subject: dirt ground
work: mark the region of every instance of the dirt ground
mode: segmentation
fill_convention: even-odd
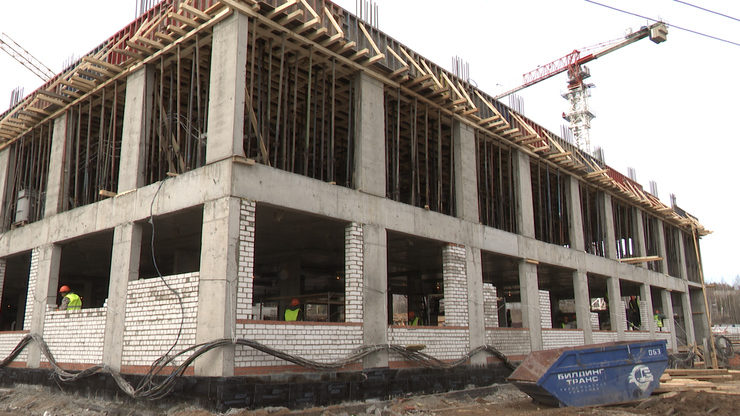
[[[740,407],[740,395],[699,392],[673,392],[653,396],[646,400],[620,405],[586,407],[582,408],[552,408],[536,404],[526,395],[511,385],[505,384],[434,395],[414,396],[386,401],[351,403],[326,407],[291,411],[285,408],[268,408],[257,410],[233,409],[225,413],[215,413],[189,406],[165,407],[147,402],[138,404],[106,401],[69,395],[34,386],[21,386],[11,389],[0,389],[0,416],[21,415],[48,416],[213,416],[219,415],[238,416],[404,416],[447,415],[495,416],[510,415],[518,416],[533,415],[607,415],[611,416],[638,415],[737,415]]]

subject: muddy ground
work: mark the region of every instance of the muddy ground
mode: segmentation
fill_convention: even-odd
[[[0,389],[0,416],[20,415],[59,416],[211,416],[219,415],[240,416],[347,416],[468,415],[478,416],[487,415],[608,415],[612,416],[633,415],[737,415],[740,408],[740,395],[699,392],[675,392],[652,396],[646,400],[620,405],[586,407],[582,408],[553,408],[536,404],[527,396],[511,385],[503,384],[442,394],[413,396],[386,401],[351,403],[326,407],[291,411],[285,408],[269,408],[257,410],[233,409],[225,413],[216,413],[190,406],[181,405],[169,406],[148,402],[139,403],[107,401],[70,395],[37,386],[19,386],[14,389]]]

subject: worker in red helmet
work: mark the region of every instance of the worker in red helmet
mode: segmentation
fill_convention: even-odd
[[[301,320],[302,316],[301,315],[301,311],[300,302],[298,298],[293,298],[290,303],[290,305],[286,308],[284,316],[286,321],[296,321]]]
[[[78,295],[71,291],[70,287],[66,285],[60,286],[59,292],[62,296],[62,300],[58,310],[80,310],[82,306],[82,300]]]

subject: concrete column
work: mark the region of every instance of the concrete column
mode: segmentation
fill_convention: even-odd
[[[212,44],[206,159],[206,163],[212,163],[236,155],[244,155],[243,142],[246,83],[246,62],[248,46],[248,17],[240,13],[234,13],[229,17],[214,26]]]
[[[568,212],[569,234],[570,244],[571,248],[580,251],[585,251],[585,238],[583,228],[582,210],[581,206],[580,191],[580,186],[579,182],[575,177],[568,175],[566,179],[568,183],[567,185],[566,198]]]
[[[577,327],[583,330],[584,334],[584,340],[585,344],[593,344],[593,330],[591,322],[590,300],[587,274],[583,271],[573,271],[573,283],[575,299],[575,303]]]
[[[683,232],[681,230],[677,230],[676,237],[676,247],[678,247],[679,255],[679,272],[680,276],[676,276],[682,279],[687,280],[688,278],[688,274],[686,258],[685,247],[683,236]]]
[[[67,114],[66,113],[54,120],[52,139],[51,151],[49,163],[49,170],[47,178],[46,195],[45,200],[44,217],[49,217],[59,212],[63,196],[62,183],[62,178],[64,174],[64,151],[66,144]]]
[[[649,331],[651,339],[654,339],[656,330],[657,330],[654,318],[654,313],[655,309],[653,305],[651,293],[651,286],[648,284],[641,284],[640,287],[640,296],[648,312],[646,316],[647,320],[640,329],[643,330],[647,329]],[[642,318],[643,320],[646,318]]]
[[[622,318],[622,314],[619,309],[623,309],[621,299],[621,292],[619,278],[615,277],[609,277],[607,280],[607,289],[609,300],[608,308],[609,307],[610,322],[612,330],[617,332],[618,341],[625,340],[625,323]]]
[[[196,344],[223,338],[231,338],[235,336],[235,324],[239,238],[240,210],[240,199],[231,197],[227,197],[216,200],[205,202],[203,210],[202,240],[196,336]],[[232,376],[234,372],[234,346],[210,351],[195,361],[195,374],[202,376]]]
[[[668,275],[667,250],[663,223],[660,219],[655,219],[657,239],[657,246],[658,256],[661,257],[660,264],[661,272]]]
[[[522,260],[519,264],[519,276],[523,326],[528,327],[530,332],[530,343],[532,351],[543,349],[541,321],[541,312],[540,308],[537,269],[537,265]]]
[[[5,212],[5,197],[7,185],[9,181],[9,176],[11,176],[13,171],[11,169],[9,165],[10,153],[10,147],[7,147],[0,151],[0,232],[3,232],[3,220],[8,213]]]
[[[646,243],[645,236],[643,218],[641,210],[635,207],[631,208],[631,209],[634,220],[634,239],[633,243],[635,247],[635,257],[643,257],[647,255]],[[637,265],[644,268],[648,267],[646,262],[641,262]]]
[[[388,344],[388,289],[387,266],[387,240],[385,228],[377,225],[365,224],[363,232],[363,250],[364,254],[363,271],[363,309],[364,313],[363,330],[363,345]],[[363,360],[363,368],[369,368],[388,367],[388,353],[384,351],[367,356]]]
[[[684,323],[687,340],[687,343],[691,344],[697,342],[694,329],[692,308],[690,298],[689,291],[688,286],[685,291],[680,294],[683,313]]]
[[[486,344],[484,301],[481,258],[481,251],[477,248],[466,246],[466,264],[467,286],[468,324],[469,336],[469,349],[473,349]],[[486,365],[486,354],[478,354],[471,358],[471,365]]]
[[[128,76],[126,82],[126,93],[122,134],[121,160],[117,193],[119,193],[145,186],[145,164],[147,147],[150,140],[149,134],[153,102],[154,69],[151,65],[146,65]]]
[[[706,313],[704,301],[704,297],[700,288],[693,290],[688,290],[692,308],[692,321],[694,329],[695,338],[700,344],[704,339],[708,339],[710,331],[707,325]]]
[[[355,188],[368,194],[385,197],[386,193],[385,127],[384,86],[382,82],[369,76],[364,72],[360,72],[355,79],[356,91],[355,100],[355,134],[353,183]]]
[[[602,223],[604,228],[603,235],[605,250],[605,257],[611,259],[616,259],[617,257],[615,231],[614,226],[613,207],[611,197],[610,195],[600,191],[602,203],[600,207],[602,219],[603,219]]]
[[[45,318],[47,306],[52,306],[56,304],[56,294],[59,281],[59,272],[61,257],[61,246],[50,244],[35,249],[32,253],[31,270],[30,274],[36,274],[29,277],[27,308],[32,310],[26,312],[26,316],[30,316],[30,324],[28,328],[31,334],[43,335]],[[30,347],[28,354],[27,366],[31,368],[38,368],[40,363],[41,351],[34,342]]]
[[[138,279],[142,237],[142,225],[130,222],[115,227],[112,251],[109,290],[107,304],[106,324],[103,351],[103,363],[120,372],[122,358],[122,353],[128,283]]]
[[[515,150],[514,165],[514,176],[515,188],[517,229],[520,235],[527,237],[535,238],[535,224],[532,195],[532,189],[530,159],[528,155],[519,150]]]
[[[457,217],[467,221],[479,223],[479,206],[478,193],[475,136],[473,128],[455,119],[453,126],[453,143],[454,165],[455,193],[455,212]]]
[[[676,331],[675,324],[673,318],[674,313],[671,292],[665,289],[661,289],[661,297],[663,309],[660,311],[665,315],[666,319],[663,320],[664,326],[664,331],[666,330],[670,332],[670,344],[667,346],[677,352],[677,344]]]

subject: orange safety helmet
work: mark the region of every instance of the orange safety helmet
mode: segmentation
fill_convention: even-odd
[[[293,298],[290,303],[290,306],[293,307],[298,306],[300,303],[298,299],[297,298]]]
[[[71,292],[71,290],[68,285],[64,285],[59,288],[59,293],[62,293]]]

